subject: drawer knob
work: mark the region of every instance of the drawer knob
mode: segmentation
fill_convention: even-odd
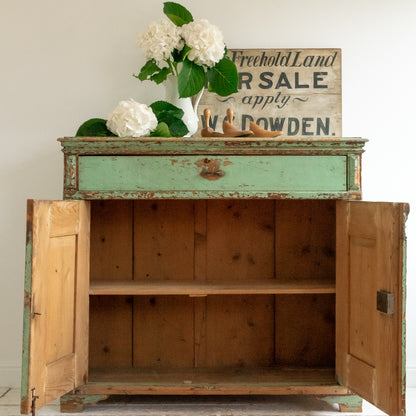
[[[208,180],[217,180],[225,176],[225,172],[224,171],[220,169],[221,163],[218,159],[213,159],[205,158],[197,162],[197,166],[201,167],[202,169],[200,173],[200,176]]]

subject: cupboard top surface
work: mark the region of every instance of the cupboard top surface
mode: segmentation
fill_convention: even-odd
[[[279,138],[155,138],[145,137],[141,138],[123,137],[66,137],[58,139],[61,143],[64,153],[71,154],[202,154],[324,154],[331,154],[362,153],[367,139],[359,138],[311,138],[307,137]]]

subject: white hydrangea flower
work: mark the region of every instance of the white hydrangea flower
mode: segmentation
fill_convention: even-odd
[[[151,108],[144,104],[141,104],[131,99],[129,100],[121,101],[109,116],[107,123],[107,127],[112,133],[122,137],[136,137],[147,136],[151,131],[155,130],[158,123],[157,119]]]
[[[139,45],[143,50],[147,59],[155,59],[158,63],[169,58],[174,49],[181,50],[184,45],[181,36],[181,28],[175,25],[174,23],[167,19],[163,18],[150,24],[146,31],[138,37],[138,41]]]
[[[198,19],[182,26],[182,37],[184,38],[186,45],[192,48],[187,58],[199,65],[205,64],[211,67],[221,60],[224,55],[225,47],[223,36],[219,28],[211,24],[205,19]]]

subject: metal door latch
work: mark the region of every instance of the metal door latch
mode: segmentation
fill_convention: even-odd
[[[32,301],[32,318],[34,318],[36,316],[41,316],[42,314],[38,312],[35,311],[35,294],[33,294]]]
[[[38,398],[39,400],[39,396],[35,395],[35,388],[32,388],[31,391],[32,395],[31,410],[32,416],[35,416],[36,408],[36,403],[35,403]]]
[[[379,290],[381,291],[377,291],[377,310],[386,314],[391,315],[394,313],[394,294],[389,292],[385,290]]]

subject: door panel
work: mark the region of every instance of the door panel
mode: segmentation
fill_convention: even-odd
[[[404,272],[405,250],[405,222],[409,208],[407,204],[391,203],[379,203],[356,201],[337,201],[336,258],[336,372],[338,381],[390,415],[403,415],[405,411],[405,366],[404,362],[405,334],[405,307],[405,277]],[[386,313],[377,309],[377,293],[384,290],[394,295],[394,313]]]
[[[41,407],[85,382],[87,378],[88,360],[88,297],[89,275],[89,203],[84,201],[43,201],[29,200],[28,203],[24,327],[21,413],[29,414],[33,395],[37,396],[36,409]]]

